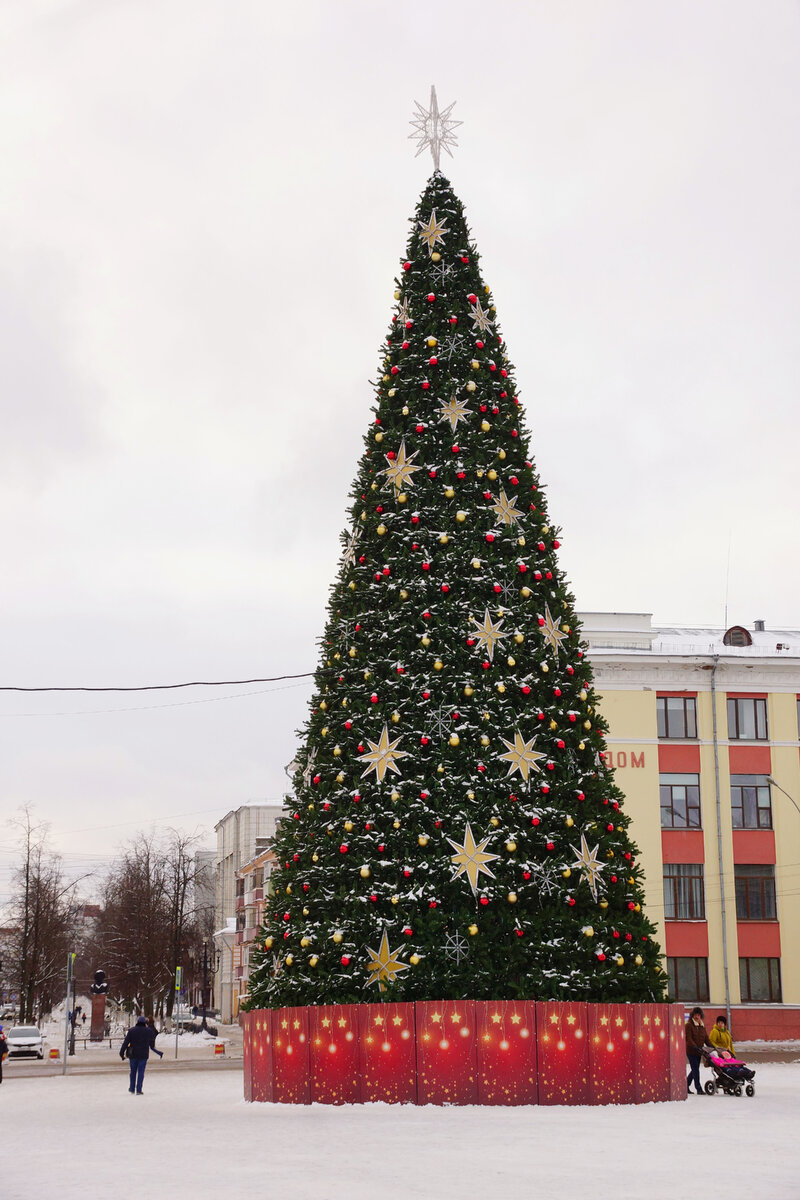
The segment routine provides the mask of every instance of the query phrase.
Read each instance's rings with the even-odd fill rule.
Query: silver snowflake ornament
[[[468,953],[468,942],[457,932],[454,934],[447,934],[444,940],[442,952],[444,956],[455,961],[458,965]]]

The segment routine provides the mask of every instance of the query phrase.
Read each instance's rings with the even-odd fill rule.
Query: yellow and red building
[[[582,613],[601,711],[609,723],[608,760],[624,793],[647,882],[648,915],[657,923],[670,981],[670,999],[700,1004],[714,1016],[728,1009],[735,1039],[800,1038],[800,630],[767,630],[759,620],[753,628],[653,628],[649,613]]]

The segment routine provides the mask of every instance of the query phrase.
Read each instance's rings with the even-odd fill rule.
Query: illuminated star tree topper
[[[453,131],[463,122],[451,118],[450,114],[455,105],[454,101],[443,110],[439,110],[435,86],[432,86],[429,105],[427,109],[415,101],[417,116],[412,119],[411,123],[415,131],[408,137],[418,140],[419,146],[415,157],[419,156],[426,148],[430,148],[435,170],[440,171],[440,152],[442,148],[452,157],[451,146],[457,145],[457,137]]]

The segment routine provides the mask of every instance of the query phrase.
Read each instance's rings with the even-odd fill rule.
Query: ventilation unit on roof
[[[765,632],[765,621],[762,619],[755,619],[754,622],[754,630],[758,632]]]

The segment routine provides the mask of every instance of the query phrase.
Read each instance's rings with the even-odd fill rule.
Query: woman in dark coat
[[[686,1050],[690,1069],[687,1078],[687,1091],[691,1092],[691,1086],[694,1082],[697,1094],[704,1095],[699,1076],[699,1068],[702,1054],[705,1048],[714,1049],[708,1037],[704,1024],[704,1014],[701,1008],[695,1006],[685,1027],[686,1035]]]

